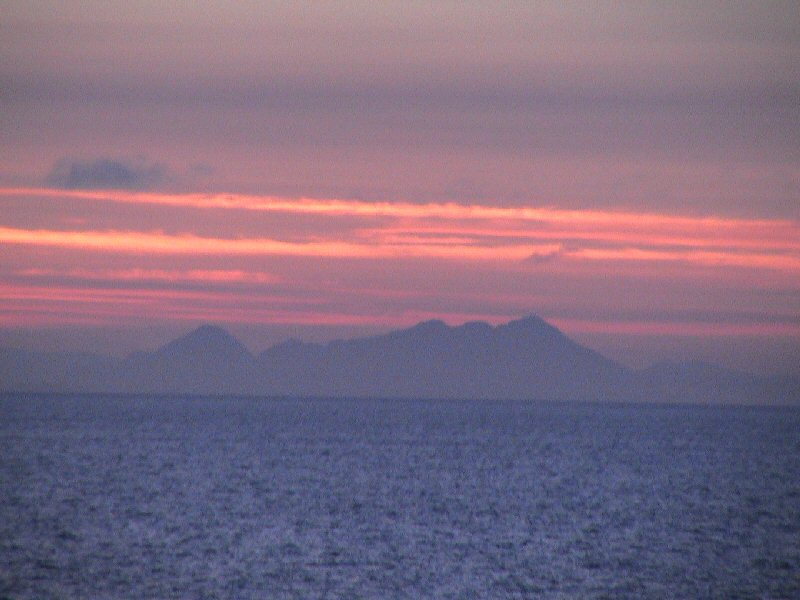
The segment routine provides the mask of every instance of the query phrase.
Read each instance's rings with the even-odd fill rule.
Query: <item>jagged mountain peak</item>
[[[431,319],[429,320],[423,321],[415,325],[408,329],[408,331],[444,331],[451,328],[442,320],[438,319]]]
[[[244,345],[226,330],[216,325],[204,324],[181,337],[168,343],[155,353],[160,356],[191,356],[199,359],[205,357],[218,357],[228,359],[237,359],[252,358],[251,354]]]
[[[549,323],[540,317],[534,314],[530,314],[522,318],[510,321],[506,324],[498,327],[504,327],[510,330],[519,331],[536,331],[550,333],[555,333],[562,335],[559,329]]]

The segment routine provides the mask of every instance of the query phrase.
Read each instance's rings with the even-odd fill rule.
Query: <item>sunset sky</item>
[[[0,346],[115,353],[152,348],[203,323],[222,324],[256,352],[291,337],[317,341],[383,332],[435,317],[454,325],[473,319],[499,323],[535,312],[581,342],[636,368],[661,360],[704,360],[761,373],[800,372],[800,13],[795,2],[341,2],[337,3],[205,2],[11,2],[0,3]]]

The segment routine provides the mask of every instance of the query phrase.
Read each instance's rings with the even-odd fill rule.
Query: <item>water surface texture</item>
[[[285,400],[119,397],[6,396],[0,399],[0,598],[800,598],[800,412],[796,409],[456,401]]]

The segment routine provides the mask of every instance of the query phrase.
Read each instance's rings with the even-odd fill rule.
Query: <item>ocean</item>
[[[527,402],[127,397],[6,395],[0,398],[0,599],[67,598],[267,598],[271,599],[394,598],[800,598],[800,410],[793,408],[724,407]]]

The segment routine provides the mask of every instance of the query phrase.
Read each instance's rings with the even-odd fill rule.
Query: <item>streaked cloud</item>
[[[444,318],[455,324],[472,318],[498,323],[529,312],[539,312],[574,334],[635,336],[688,335],[711,337],[799,335],[795,304],[800,300],[800,225],[787,219],[760,219],[482,204],[421,203],[222,194],[176,194],[114,190],[7,189],[0,189],[0,248],[10,261],[0,267],[0,323],[7,327],[134,323],[168,314],[170,319],[278,326],[358,327],[403,326],[425,318]],[[36,227],[25,227],[32,205],[36,211]],[[153,226],[171,222],[169,232]]]
[[[229,270],[213,269],[209,270],[195,269],[184,270],[135,268],[123,269],[96,269],[76,268],[61,270],[42,268],[27,268],[13,273],[18,276],[36,278],[69,278],[85,280],[138,282],[158,281],[171,282],[236,283],[255,283],[259,284],[276,283],[280,279],[274,275],[267,273],[238,270]]]
[[[377,259],[385,259],[410,257],[455,260],[520,260],[536,256],[558,253],[561,247],[557,244],[539,245],[523,244],[488,246],[461,244],[451,244],[449,240],[433,242],[418,240],[411,240],[395,243],[369,244],[338,241],[311,241],[300,243],[265,238],[257,239],[226,239],[201,237],[190,235],[171,236],[162,234],[125,231],[81,231],[25,230],[0,227],[0,243],[85,249],[110,253],[164,254],[261,255]]]
[[[198,211],[280,213],[291,219],[293,215],[333,216],[348,221],[345,229],[331,230],[325,220],[305,222],[299,230],[293,229],[293,240],[280,239],[287,229],[287,222],[263,225],[274,237],[219,237],[132,230],[99,230],[89,227],[83,230],[0,228],[0,243],[51,246],[131,253],[289,256],[376,259],[409,258],[518,261],[551,256],[574,261],[680,262],[705,266],[723,266],[790,271],[800,270],[800,225],[790,220],[744,219],[588,210],[437,203],[420,204],[331,199],[297,199],[262,196],[134,193],[114,191],[77,191],[5,189],[0,194],[13,204],[27,197],[45,197],[60,203],[61,210],[69,212],[70,201],[87,200],[122,206],[133,205],[178,208],[189,214]]]

